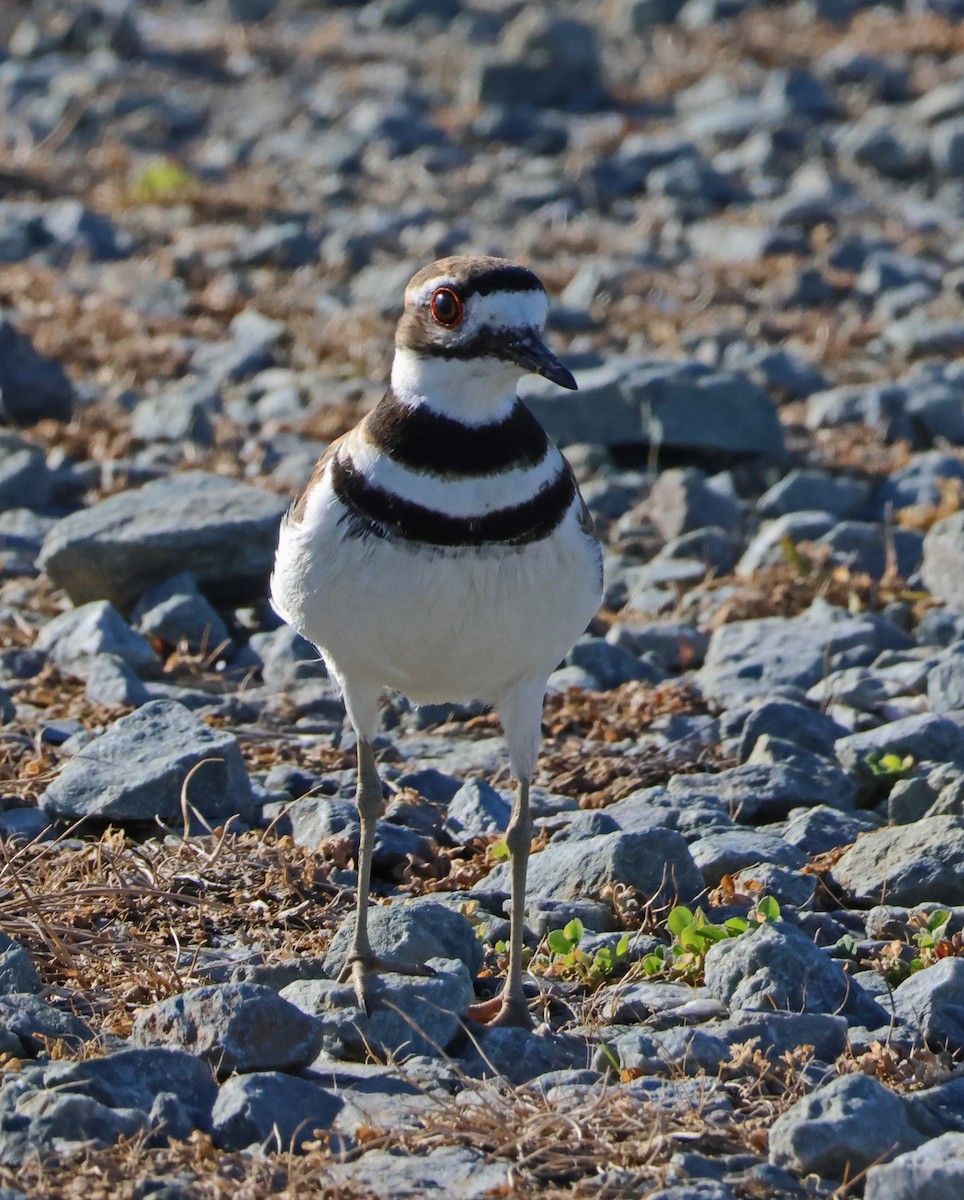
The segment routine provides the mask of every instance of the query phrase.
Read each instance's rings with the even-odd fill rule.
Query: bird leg
[[[532,1029],[533,1021],[528,1009],[523,988],[522,961],[527,864],[530,851],[533,825],[529,802],[529,780],[523,777],[519,782],[516,799],[506,833],[506,844],[509,851],[511,864],[511,909],[508,977],[502,994],[500,1010],[490,1023],[495,1026],[517,1026]]]
[[[357,744],[357,776],[356,799],[360,823],[360,839],[357,868],[358,872],[355,925],[350,951],[337,981],[346,982],[351,979],[359,1006],[368,1015],[372,1007],[371,975],[378,971],[428,976],[434,974],[430,967],[399,962],[378,956],[372,950],[368,932],[368,918],[371,872],[377,820],[381,810],[382,792],[372,744],[359,738]]]

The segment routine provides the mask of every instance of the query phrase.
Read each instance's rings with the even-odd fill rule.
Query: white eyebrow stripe
[[[466,326],[475,329],[485,325],[500,328],[544,327],[548,309],[548,298],[540,288],[522,291],[508,290],[495,291],[484,295],[473,294],[469,296],[465,304]],[[439,276],[427,282],[415,291],[406,294],[406,304],[415,307],[427,305],[436,290],[447,287],[457,292],[462,285],[451,277]]]

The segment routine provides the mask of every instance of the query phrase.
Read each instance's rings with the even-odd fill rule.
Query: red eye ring
[[[447,287],[437,288],[433,294],[430,303],[430,311],[436,322],[444,327],[453,328],[459,324],[463,317],[463,308],[461,300],[455,291]]]

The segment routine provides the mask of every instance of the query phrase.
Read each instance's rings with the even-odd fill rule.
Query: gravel
[[[189,1200],[216,1175],[239,1191],[349,1186],[375,1195],[469,1195],[564,1186],[692,1200],[826,1195],[867,1167],[867,1198],[960,1194],[962,838],[964,834],[964,321],[964,90],[953,2],[768,5],[751,0],[615,0],[608,4],[377,0],[317,6],[285,0],[41,3],[0,14],[0,90],[9,147],[0,206],[0,421],[0,529],[0,831],[8,902],[0,948],[0,1051],[8,1057],[0,1091],[0,1183],[73,1197],[109,1186]],[[499,253],[530,263],[550,290],[549,338],[580,383],[575,394],[528,376],[519,393],[568,453],[604,543],[606,605],[550,681],[526,913],[535,1034],[475,1022],[503,976],[509,873],[501,846],[512,803],[502,736],[478,708],[384,703],[377,746],[386,802],[376,841],[371,933],[376,952],[437,973],[384,975],[369,1015],[335,979],[348,953],[358,837],[352,731],[316,650],[279,623],[265,599],[279,521],[319,455],[380,396],[404,282],[434,257]],[[666,912],[679,902],[710,923],[712,945],[677,942]],[[936,947],[921,929],[949,909]],[[571,1155],[571,1128],[593,1149]],[[681,1130],[667,1144],[649,1120]]]

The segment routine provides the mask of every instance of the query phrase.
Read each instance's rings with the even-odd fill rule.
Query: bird
[[[592,621],[602,596],[602,551],[571,467],[516,392],[520,376],[534,372],[567,389],[577,389],[576,379],[542,339],[549,304],[545,289],[533,271],[509,260],[477,254],[443,258],[417,271],[405,289],[403,311],[396,328],[389,388],[373,409],[319,458],[304,490],[283,518],[271,580],[272,605],[281,618],[315,646],[341,693],[356,739],[360,839],[353,938],[340,981],[351,982],[360,1007],[371,1012],[373,975],[399,966],[373,953],[367,923],[373,847],[383,796],[374,751],[380,696],[389,688],[416,704],[481,702],[499,713],[516,790],[505,837],[511,868],[509,961],[505,985],[488,1013],[492,1025],[534,1027],[523,988],[523,943],[526,876],[533,826],[529,793],[540,749],[542,715],[548,679]]]

